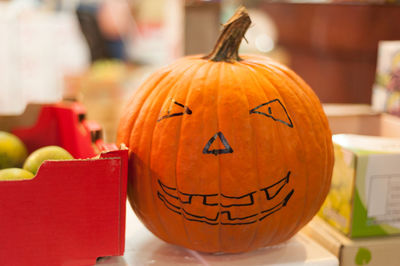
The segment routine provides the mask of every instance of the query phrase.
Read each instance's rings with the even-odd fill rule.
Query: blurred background
[[[106,143],[115,143],[118,123],[124,104],[143,81],[155,70],[183,56],[191,54],[208,54],[213,48],[222,26],[241,4],[248,9],[252,23],[241,45],[240,52],[268,56],[292,68],[310,85],[322,102],[335,138],[335,162],[331,190],[318,216],[330,224],[332,228],[316,220],[306,227],[310,236],[339,258],[340,265],[399,265],[400,231],[400,73],[400,0],[212,0],[208,1],[192,0],[0,0],[0,119],[10,117],[25,122],[27,116],[37,118],[32,113],[39,112],[39,104],[63,101],[82,103],[86,110],[86,117],[97,122],[103,130],[103,138]],[[145,249],[137,249],[138,253],[131,253],[132,259],[145,257],[142,252],[163,259],[175,254],[175,260],[191,258],[166,247],[165,252],[152,242],[145,242]],[[96,126],[92,141],[101,140],[101,130]],[[139,243],[142,239],[137,237],[137,230],[127,243]],[[85,112],[79,110],[79,122],[84,121]],[[8,123],[0,121],[0,129]],[[362,135],[376,136],[376,138],[366,138]],[[239,265],[245,264],[239,257]],[[157,261],[150,256],[148,261]]]
[[[400,2],[395,0],[331,1],[325,0],[295,1],[237,0],[203,1],[183,0],[59,0],[1,0],[0,5],[0,114],[20,114],[25,108],[25,104],[32,102],[54,102],[63,99],[80,101],[86,106],[89,119],[94,119],[104,127],[104,140],[114,143],[119,114],[123,104],[132,92],[155,69],[185,55],[208,53],[213,47],[221,27],[239,5],[245,5],[248,9],[253,22],[241,47],[241,52],[263,54],[288,65],[309,83],[323,103],[358,103],[371,104],[376,75],[379,41],[400,40]],[[394,91],[400,91],[400,83],[396,79],[399,75],[394,65],[379,81],[385,86],[390,83]]]

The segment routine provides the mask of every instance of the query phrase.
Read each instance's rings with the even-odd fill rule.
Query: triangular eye
[[[168,107],[168,108],[164,113],[157,121],[158,122],[164,119],[172,117],[179,116],[186,114],[191,115],[192,113],[192,111],[186,106],[178,102],[171,98],[171,102]]]
[[[218,132],[208,141],[203,150],[203,153],[206,154],[212,154],[216,155],[220,154],[233,153],[233,150],[226,139],[222,133],[223,132]],[[210,149],[211,145],[218,139],[220,141],[220,145],[221,143],[224,147],[224,149]]]
[[[286,109],[280,101],[279,99],[275,99],[268,102],[262,104],[250,110],[250,114],[260,114],[270,118],[274,120],[275,121],[280,122],[292,128],[293,128],[293,124],[288,114]]]

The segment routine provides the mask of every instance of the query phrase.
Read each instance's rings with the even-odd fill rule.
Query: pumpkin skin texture
[[[167,242],[202,252],[237,253],[279,243],[288,239],[301,229],[318,211],[329,190],[333,164],[333,149],[328,122],[318,98],[307,84],[290,69],[265,57],[252,55],[241,55],[241,60],[215,62],[199,56],[185,57],[151,75],[135,92],[126,107],[119,124],[117,143],[127,145],[130,154],[128,188],[128,198],[134,211],[147,228],[157,236]]]

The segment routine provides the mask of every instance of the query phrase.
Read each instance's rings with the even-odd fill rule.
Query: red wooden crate
[[[42,146],[57,145],[64,147],[77,159],[64,161],[46,161],[40,168],[34,179],[19,181],[0,181],[0,265],[14,266],[33,265],[94,265],[98,257],[107,256],[123,255],[125,239],[125,222],[127,167],[128,154],[126,149],[119,149],[114,145],[105,145],[102,141],[100,127],[95,123],[85,120],[85,112],[81,105],[74,103],[42,106],[36,124],[31,128],[16,128],[11,131],[23,140],[30,152]],[[102,151],[97,159],[89,159],[97,154]]]

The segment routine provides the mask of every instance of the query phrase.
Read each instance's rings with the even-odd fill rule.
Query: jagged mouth
[[[219,193],[217,194],[197,194],[185,193],[167,185],[158,180],[159,188],[157,192],[158,197],[170,211],[174,212],[180,215],[185,219],[189,221],[204,223],[211,225],[243,225],[255,223],[263,220],[281,209],[287,205],[294,192],[293,188],[282,198],[281,196],[285,187],[289,184],[290,170],[287,175],[277,182],[267,187],[239,196],[230,196]],[[281,198],[281,200],[267,208],[258,212],[244,215],[243,208],[240,216],[233,214],[239,209],[254,205],[254,198],[258,193],[262,193],[268,203],[277,197]],[[216,213],[213,215],[204,215],[196,213],[190,206],[195,203],[203,205],[201,209],[207,208],[207,213]],[[250,207],[250,210],[255,209]]]

